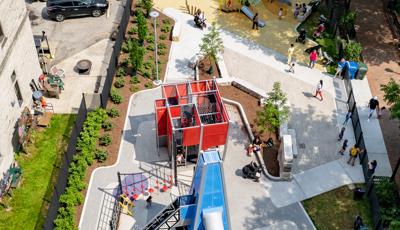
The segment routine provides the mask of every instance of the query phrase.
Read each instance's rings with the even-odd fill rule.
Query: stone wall
[[[0,130],[0,173],[6,172],[13,160],[14,150],[12,144],[12,139],[14,132],[16,122],[22,111],[26,106],[30,107],[32,103],[32,91],[29,85],[32,79],[37,80],[38,76],[42,73],[39,63],[34,43],[33,36],[24,0],[2,0],[0,3],[0,25],[6,39],[0,44]],[[15,89],[15,81],[19,86],[22,98],[22,104],[18,101]],[[15,80],[11,79],[14,72],[15,74]]]

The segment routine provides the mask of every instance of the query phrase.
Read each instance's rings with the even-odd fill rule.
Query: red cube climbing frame
[[[229,118],[219,92],[218,86],[215,80],[205,80],[200,81],[172,84],[166,84],[161,87],[163,98],[155,101],[155,108],[157,135],[157,141],[159,146],[167,146],[169,152],[173,151],[173,144],[179,143],[180,146],[199,146],[199,151],[226,144],[229,125]]]

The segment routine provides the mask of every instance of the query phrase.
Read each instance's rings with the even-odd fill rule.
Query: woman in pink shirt
[[[312,68],[313,68],[316,62],[317,62],[318,56],[317,52],[318,51],[314,50],[310,53],[310,60],[309,67]]]

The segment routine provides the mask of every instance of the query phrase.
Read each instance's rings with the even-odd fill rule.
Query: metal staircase
[[[168,206],[164,209],[155,217],[150,221],[144,229],[145,230],[168,229],[170,229],[179,222],[180,218],[180,214],[179,209],[180,205],[179,198],[177,198]]]

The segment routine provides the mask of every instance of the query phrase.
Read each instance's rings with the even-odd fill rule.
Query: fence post
[[[393,182],[395,180],[395,176],[396,176],[398,169],[399,171],[400,165],[400,158],[399,158],[395,167],[395,169],[394,169],[391,177],[390,180],[391,181]]]

